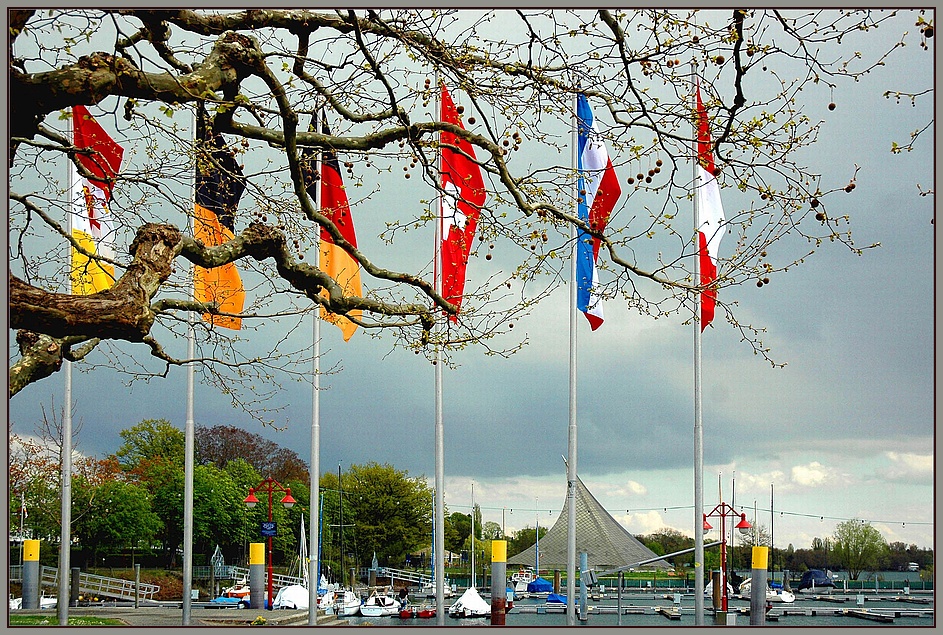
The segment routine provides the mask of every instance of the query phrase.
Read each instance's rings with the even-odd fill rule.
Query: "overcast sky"
[[[842,187],[859,167],[856,190],[827,197],[830,216],[850,215],[856,243],[881,245],[859,256],[838,245],[827,245],[801,266],[773,277],[769,285],[723,289],[721,300],[735,303],[740,320],[766,329],[765,340],[781,369],[755,355],[721,313],[703,337],[703,379],[705,504],[717,504],[719,479],[725,502],[733,502],[732,479],[736,479],[735,505],[774,532],[775,548],[809,547],[814,537],[830,537],[839,522],[853,518],[867,519],[889,540],[932,547],[934,491],[934,198],[919,193],[932,188],[935,168],[931,129],[908,154],[892,155],[889,148],[933,117],[930,101],[899,105],[881,96],[885,90],[923,87],[932,71],[933,41],[929,52],[910,46],[861,83],[843,82],[835,93],[836,111],[829,111],[827,93],[818,92],[806,114],[826,122],[809,162],[823,171],[823,187]],[[669,527],[693,535],[693,332],[678,316],[653,320],[610,300],[605,304],[606,322],[596,333],[578,316],[578,472],[592,493],[634,535]],[[507,531],[555,521],[565,504],[568,407],[568,289],[559,288],[532,315],[515,322],[513,337],[527,337],[528,345],[508,359],[486,356],[474,346],[455,355],[457,367],[443,372],[446,500],[450,511],[468,511],[473,495],[485,518],[505,525]],[[434,373],[429,361],[359,332],[346,344],[335,327],[323,325],[322,368],[340,367],[321,381],[321,465],[325,472],[376,460],[434,481]],[[83,374],[78,364],[74,375],[75,421],[84,423],[76,448],[85,454],[104,455],[119,448],[118,432],[148,418],[166,418],[183,428],[185,416],[185,373],[177,368],[169,377],[127,387],[115,373],[102,369]],[[288,406],[278,417],[282,431],[263,429],[209,388],[198,387],[195,419],[200,425],[232,424],[251,430],[310,458],[311,387],[286,381],[282,393]],[[25,389],[8,403],[15,432],[29,433],[42,405],[61,405],[64,381],[60,374]],[[383,228],[382,203],[375,200],[353,210],[360,246],[376,244]],[[749,201],[727,188],[721,192],[728,215]],[[469,279],[485,273],[481,258],[468,264]],[[632,197],[623,196],[619,203],[630,213]],[[301,343],[311,330],[292,335]],[[734,247],[721,243],[721,258]]]

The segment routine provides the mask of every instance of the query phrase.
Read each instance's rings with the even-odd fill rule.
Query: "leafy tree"
[[[470,541],[471,529],[471,515],[458,512],[453,512],[445,518],[446,529],[445,540],[445,546],[447,550],[457,553],[461,552],[465,547],[466,543]]]
[[[699,281],[691,281],[691,263],[696,252],[688,215],[693,135],[689,60],[694,62],[710,120],[720,183],[744,199],[728,216],[718,287],[760,283],[808,260],[810,252],[833,243],[860,253],[844,216],[828,213],[830,202],[853,191],[857,174],[850,156],[847,179],[825,181],[814,145],[822,125],[819,107],[877,66],[894,63],[896,49],[916,40],[926,49],[932,21],[923,12],[726,10],[704,14],[675,10],[291,10],[197,11],[118,8],[9,11],[9,142],[10,328],[17,330],[10,371],[10,396],[59,370],[63,358],[120,368],[137,380],[165,375],[168,366],[188,363],[168,345],[182,340],[190,315],[221,313],[218,305],[190,300],[190,265],[213,269],[236,262],[251,292],[241,316],[264,340],[253,348],[199,320],[196,330],[201,377],[262,420],[281,382],[308,367],[283,335],[321,307],[390,334],[391,342],[429,356],[478,343],[489,353],[513,353],[524,341],[512,324],[564,280],[573,229],[598,238],[604,275],[599,292],[645,314],[691,319]],[[69,197],[59,175],[67,162],[90,177],[65,129],[74,105],[85,105],[127,150],[110,204],[116,255],[88,254],[116,270],[113,288],[87,297],[63,293],[73,241],[65,221]],[[456,323],[446,322],[459,308],[435,291],[427,258],[403,258],[431,235],[441,182],[437,175],[440,132],[470,142],[484,173],[485,205],[472,232],[475,268]],[[233,239],[220,246],[205,245],[190,235],[191,191],[182,182],[210,153],[189,122],[204,107],[213,136],[238,154],[247,189],[235,218]],[[606,227],[591,226],[576,214],[569,141],[574,96],[584,92],[594,107],[624,192]],[[326,148],[344,157],[348,189],[355,210],[382,210],[386,228],[377,236],[359,236],[356,248],[306,191],[312,180],[310,154]],[[328,274],[305,260],[323,231],[360,263],[368,292],[348,295]],[[438,90],[431,80],[440,77],[462,109],[462,127],[444,121],[432,106]],[[758,354],[776,363],[761,338],[762,328],[739,321],[731,303],[719,310]],[[879,25],[900,35],[884,49],[865,54]],[[325,109],[334,134],[308,128],[315,111]],[[907,68],[906,77],[932,82],[932,55],[926,56],[926,72]],[[934,92],[916,87],[902,101],[927,99]],[[918,144],[920,130],[895,152]]]
[[[887,556],[888,546],[881,533],[868,522],[857,519],[851,519],[838,524],[833,535],[834,544],[833,551],[836,561],[848,570],[849,578],[857,580],[863,571],[875,571],[880,569]]]
[[[345,521],[349,510],[354,524],[352,542],[358,563],[370,562],[374,551],[381,565],[405,562],[405,556],[428,543],[432,529],[432,491],[423,477],[410,477],[407,472],[398,470],[387,464],[371,463],[351,466],[343,478]]]
[[[526,525],[524,527],[514,532],[508,539],[508,556],[511,557],[521,552],[534,545],[537,541],[538,535],[542,537],[547,533],[548,528],[543,526],[539,527],[539,532],[533,527]]]
[[[488,521],[484,523],[481,533],[482,540],[488,541],[493,540],[503,539],[503,532],[500,524],[493,521]]]
[[[252,465],[258,473],[267,475],[282,483],[291,480],[308,481],[308,465],[295,452],[261,436],[233,426],[221,425],[210,427],[198,425],[195,428],[195,454],[199,463],[212,463],[221,468],[238,458],[242,458]]]
[[[131,469],[149,460],[161,459],[183,467],[185,458],[185,437],[183,431],[164,419],[147,419],[132,427],[118,432],[123,442],[115,454],[122,466],[126,469]]]
[[[77,478],[73,504],[83,512],[75,515],[72,528],[73,535],[77,537],[84,553],[86,567],[94,566],[100,554],[130,548],[149,549],[159,530],[160,520],[151,508],[148,492],[142,486],[115,480],[105,482],[97,486],[91,486]]]

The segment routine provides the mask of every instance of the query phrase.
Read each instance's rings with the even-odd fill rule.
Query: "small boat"
[[[419,607],[416,614],[416,617],[421,618],[434,618],[436,615],[436,610],[434,605],[424,604]]]
[[[713,581],[709,581],[705,586],[704,591],[704,595],[707,597],[712,597],[713,593]],[[735,592],[732,586],[728,580],[727,585],[727,594],[728,598],[734,596]]]
[[[567,597],[564,595],[553,593],[549,593],[545,601],[549,604],[567,604]]]
[[[336,614],[341,617],[348,616],[354,616],[359,614],[362,601],[360,597],[350,589],[345,589],[342,594],[339,594],[335,600]]]
[[[401,607],[401,604],[389,589],[381,593],[376,588],[370,595],[363,603],[360,607],[360,612],[363,617],[380,617],[397,615]]]
[[[436,584],[434,580],[421,583],[418,595],[427,598],[434,598],[436,595]],[[449,598],[453,596],[450,580],[446,577],[443,587],[443,593],[444,597]]]
[[[518,572],[512,574],[511,579],[515,598],[525,598],[529,597],[528,592],[528,585],[533,582],[535,578],[533,570],[529,568],[521,567]]]
[[[55,608],[57,607],[57,597],[52,597],[41,595],[39,607],[40,609]],[[14,610],[22,609],[22,598],[15,598],[11,597],[9,601],[9,609]]]
[[[417,616],[418,612],[418,608],[413,605],[407,605],[400,609],[399,613],[399,617],[403,619],[409,619]]]
[[[768,581],[766,592],[766,601],[774,603],[791,603],[795,601],[795,594],[792,592],[783,588],[782,584],[772,582]],[[741,598],[746,599],[751,599],[752,578],[748,578],[739,585],[739,593]]]
[[[484,601],[474,587],[469,587],[457,601],[448,608],[448,616],[455,618],[470,618],[487,617],[491,615],[491,605]]]
[[[241,599],[249,596],[250,590],[247,580],[243,579],[231,586],[223,589],[220,597],[227,598],[234,598]]]

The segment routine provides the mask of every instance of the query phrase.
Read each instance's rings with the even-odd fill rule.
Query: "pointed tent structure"
[[[608,513],[589,491],[577,476],[576,501],[576,553],[587,552],[589,565],[596,570],[606,570],[625,566],[659,557],[633,536]],[[562,513],[548,532],[539,540],[540,552],[539,565],[541,569],[566,569],[567,551],[567,515]],[[507,559],[507,565],[532,565],[535,561],[536,544]],[[644,566],[657,569],[673,569],[672,565],[665,560],[658,560]]]

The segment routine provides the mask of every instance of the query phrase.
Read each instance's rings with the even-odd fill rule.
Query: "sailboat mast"
[[[475,580],[475,513],[474,490],[474,484],[472,481],[471,488],[472,499],[471,522],[471,586],[476,587]]]
[[[346,577],[344,557],[344,552],[343,529],[344,525],[343,512],[343,491],[341,483],[341,467],[339,463],[338,468],[338,486],[340,497],[340,563],[340,579],[343,587],[346,587]]]

